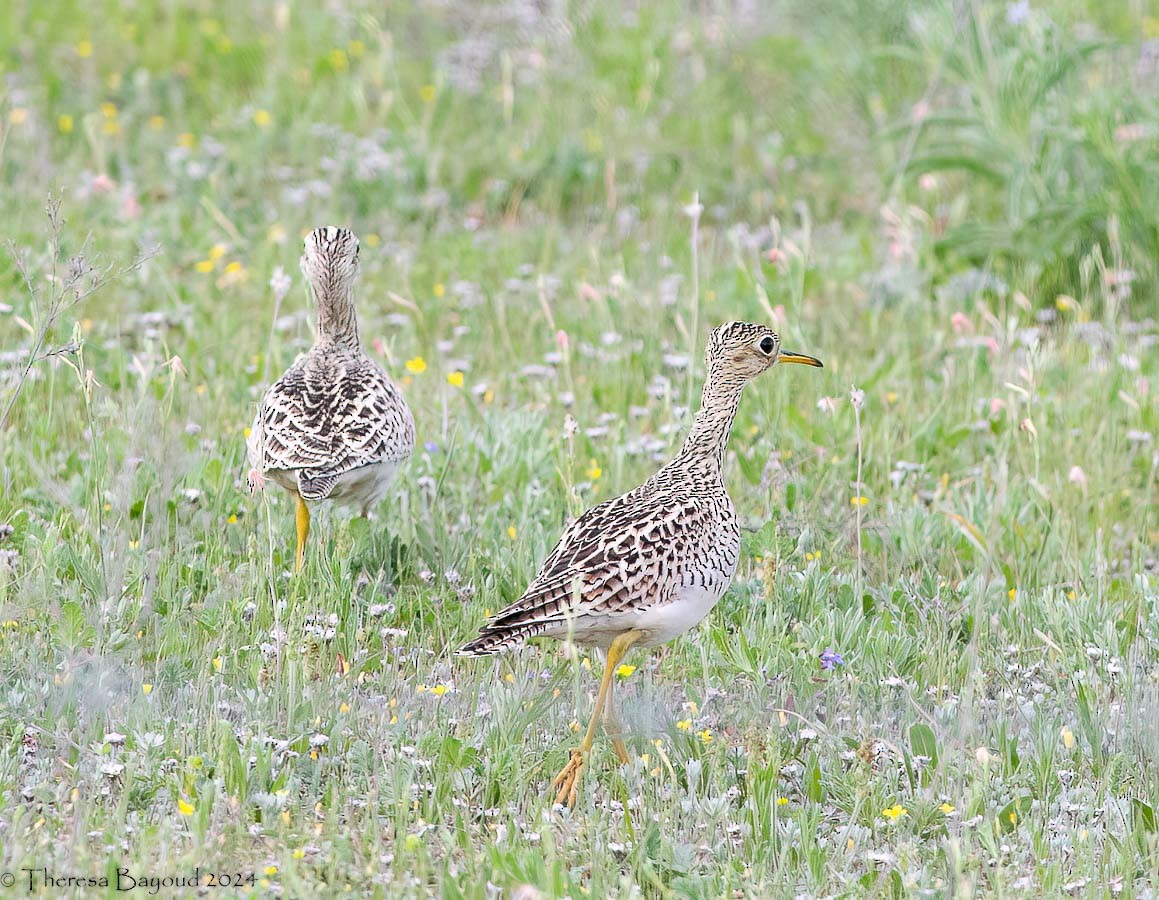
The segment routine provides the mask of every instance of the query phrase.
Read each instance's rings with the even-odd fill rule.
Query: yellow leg
[[[615,683],[613,679],[609,684],[606,706],[604,712],[604,728],[611,740],[615,752],[621,764],[627,764],[630,760],[626,746],[622,738],[623,729],[614,708]]]
[[[300,495],[296,495],[296,529],[297,533],[296,572],[302,570],[304,550],[309,531],[310,519],[310,513],[307,505]]]
[[[575,806],[578,784],[584,764],[585,756],[590,750],[594,741],[595,732],[611,692],[611,685],[614,672],[628,649],[644,635],[640,632],[630,631],[618,636],[612,643],[608,651],[605,666],[596,700],[595,707],[581,746],[573,749],[568,763],[552,782],[552,789],[557,791],[555,803],[561,804],[565,802],[570,806]]]

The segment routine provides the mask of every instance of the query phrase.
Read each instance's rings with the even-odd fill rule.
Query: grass
[[[0,873],[42,867],[55,877],[243,875],[222,893],[488,896],[530,885],[545,896],[1148,895],[1159,861],[1157,404],[1155,76],[1144,43],[1158,27],[1136,4],[962,5],[956,17],[934,4],[786,4],[774,13],[732,5],[504,4],[351,5],[339,13],[268,4],[55,2],[0,11],[0,211],[12,251],[0,260],[0,410],[4,409],[0,563]],[[590,709],[599,662],[549,644],[493,662],[453,658],[487,613],[518,597],[571,514],[636,484],[678,446],[698,389],[707,328],[733,318],[775,321],[788,347],[822,357],[825,370],[776,370],[748,389],[731,443],[727,478],[747,531],[738,576],[709,621],[658,653],[633,652],[617,693],[638,760],[621,769],[601,742],[574,812],[553,809],[545,789]],[[292,576],[292,504],[275,490],[246,495],[243,433],[263,389],[311,340],[310,311],[295,265],[302,231],[327,221],[348,224],[362,237],[361,333],[406,391],[424,445],[371,522],[320,515],[303,575]]]

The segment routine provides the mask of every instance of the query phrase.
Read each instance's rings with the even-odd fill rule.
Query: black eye
[[[775,343],[773,337],[767,336],[760,341],[759,347],[762,352],[767,355],[771,355],[775,348]]]

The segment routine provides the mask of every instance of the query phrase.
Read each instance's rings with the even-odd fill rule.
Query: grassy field
[[[0,17],[0,333],[0,870],[17,878],[1,895],[82,893],[44,879],[116,877],[243,878],[208,895],[542,896],[1154,896],[1159,860],[1159,283],[1159,15],[1147,0],[1002,3],[657,2],[348,3],[14,0]],[[660,652],[631,654],[617,690],[636,760],[621,768],[601,740],[574,811],[553,808],[546,789],[590,711],[600,663],[550,642],[492,662],[452,656],[491,611],[518,597],[571,514],[635,485],[677,448],[699,395],[706,332],[731,318],[775,323],[787,347],[823,358],[826,369],[778,368],[748,389],[730,447],[726,476],[746,529],[738,576],[710,620]],[[246,494],[244,435],[262,391],[312,340],[312,313],[296,266],[303,232],[323,223],[348,224],[363,240],[359,305],[364,341],[403,387],[418,423],[420,449],[371,521],[320,514],[303,574],[293,576],[293,505],[281,491]]]

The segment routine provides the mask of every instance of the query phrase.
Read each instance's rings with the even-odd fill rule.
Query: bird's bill
[[[823,367],[823,363],[819,360],[811,356],[790,351],[782,350],[779,355],[779,362],[784,363],[792,363],[806,365],[814,367]]]

